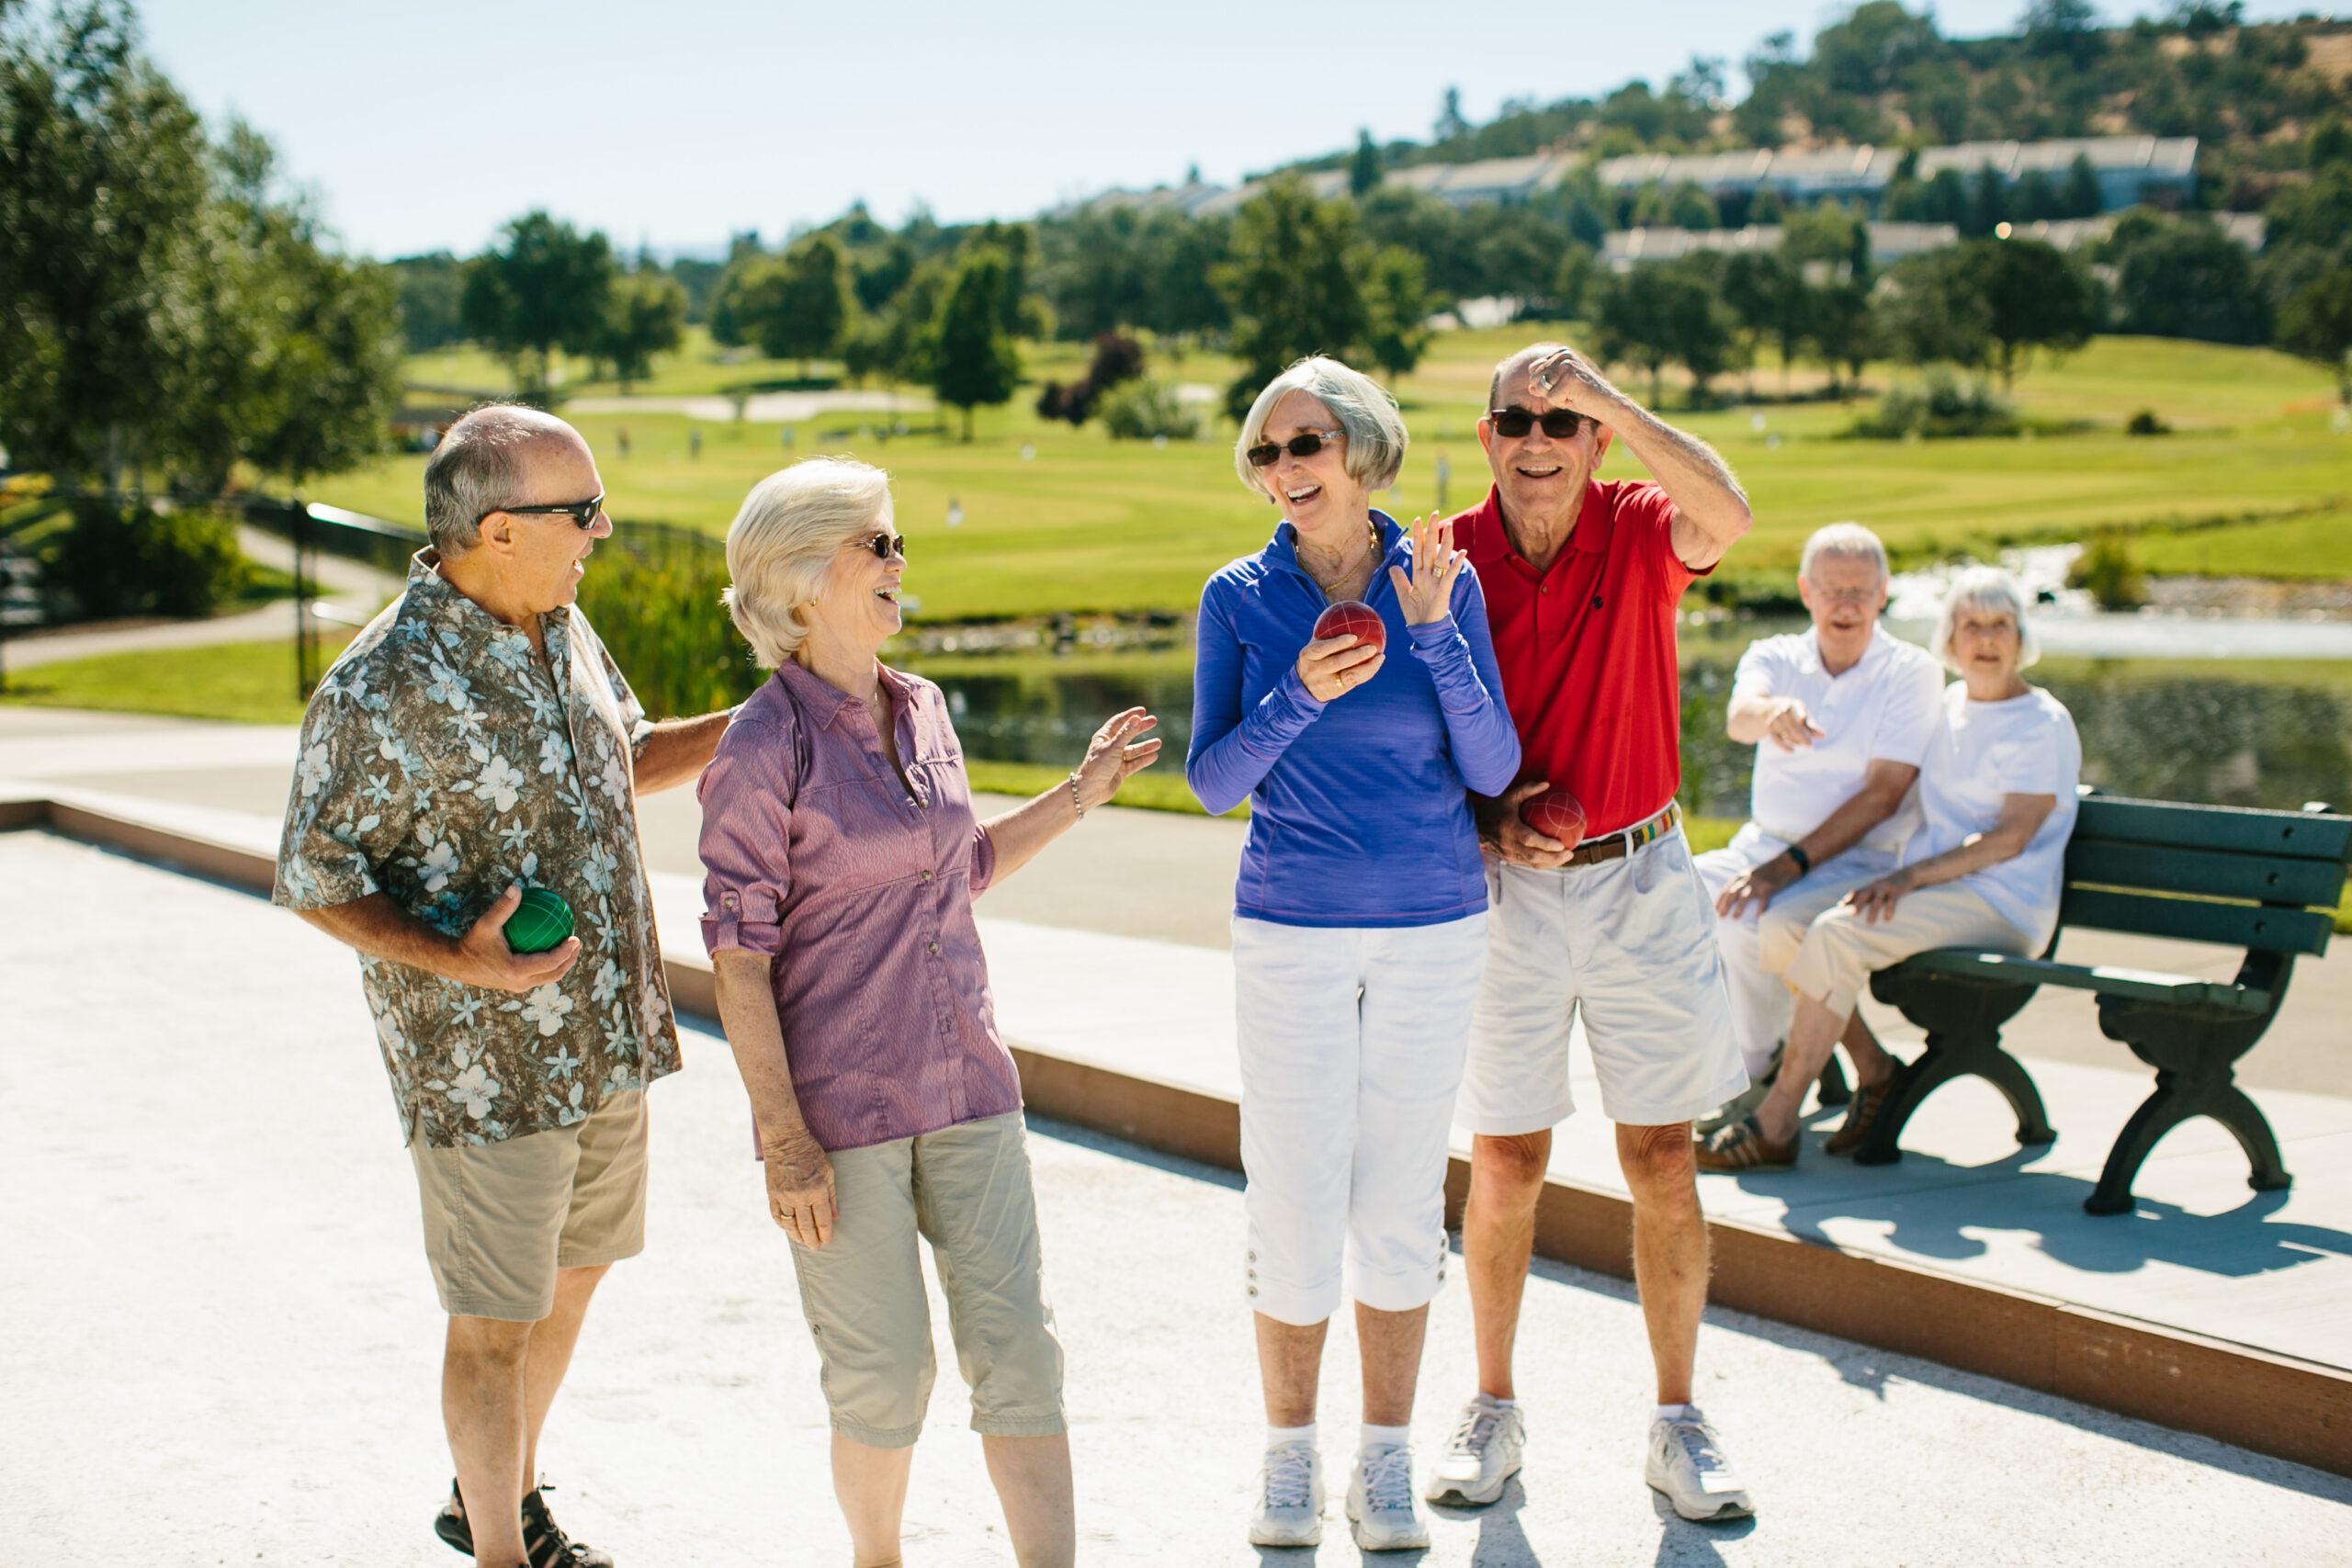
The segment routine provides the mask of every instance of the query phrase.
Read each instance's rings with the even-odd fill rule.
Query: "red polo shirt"
[[[1568,542],[1542,573],[1518,553],[1503,525],[1498,491],[1454,520],[1457,546],[1467,553],[1484,591],[1506,702],[1521,739],[1521,779],[1542,778],[1571,791],[1586,810],[1588,837],[1621,830],[1652,817],[1674,796],[1679,784],[1679,694],[1676,634],[1677,602],[1696,573],[1675,556],[1669,530],[1676,508],[1660,487],[1645,480],[1592,481]]]

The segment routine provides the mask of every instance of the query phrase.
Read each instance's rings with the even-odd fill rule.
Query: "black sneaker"
[[[614,1558],[608,1553],[572,1540],[552,1517],[542,1493],[557,1489],[544,1481],[522,1500],[521,1519],[529,1568],[616,1568]],[[434,1526],[436,1536],[457,1551],[470,1556],[473,1551],[470,1530],[457,1483],[453,1479],[451,1497],[436,1516]]]

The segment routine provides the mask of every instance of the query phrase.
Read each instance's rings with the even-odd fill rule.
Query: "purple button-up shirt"
[[[995,1024],[985,962],[970,905],[993,874],[994,846],[976,820],[959,744],[939,687],[921,678],[883,668],[905,780],[893,771],[865,704],[788,662],[740,708],[700,781],[707,950],[766,953],[795,1089],[809,1133],[828,1151],[882,1144],[1005,1113],[1021,1106],[1018,1074]]]

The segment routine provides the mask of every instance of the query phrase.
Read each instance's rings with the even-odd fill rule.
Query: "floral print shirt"
[[[582,1122],[609,1096],[641,1088],[681,1065],[634,809],[633,761],[652,726],[587,620],[574,608],[543,616],[544,661],[521,630],[503,624],[440,577],[430,548],[414,558],[404,592],[356,637],[322,680],[306,712],[277,864],[273,901],[296,910],[331,907],[381,892],[410,915],[447,935],[459,935],[511,885],[550,888],[571,907],[583,952],[562,977],[521,996],[461,984],[403,964],[360,955],[363,987],[390,1076],[403,1137],[437,1147],[492,1143]]]

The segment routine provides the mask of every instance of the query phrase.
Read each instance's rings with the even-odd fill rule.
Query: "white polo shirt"
[[[1803,839],[1860,788],[1873,760],[1921,766],[1942,720],[1943,672],[1927,651],[1892,637],[1881,625],[1858,662],[1834,677],[1823,667],[1815,629],[1762,639],[1749,646],[1736,667],[1731,701],[1764,696],[1797,698],[1824,734],[1810,746],[1785,751],[1769,739],[1758,743],[1751,795],[1751,819],[1763,835],[1784,845]],[[1922,823],[1917,790],[1865,838],[1861,847],[1899,852]]]

